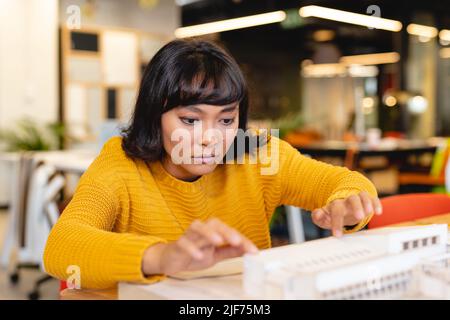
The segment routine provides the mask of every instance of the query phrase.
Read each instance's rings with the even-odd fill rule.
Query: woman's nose
[[[218,139],[215,132],[209,131],[208,131],[203,134],[202,140],[201,142],[202,146],[208,146],[216,144]]]
[[[203,126],[203,131],[201,135],[201,142],[200,144],[205,147],[208,146],[216,144],[220,138],[219,135],[220,135],[220,131],[216,128],[207,126]]]

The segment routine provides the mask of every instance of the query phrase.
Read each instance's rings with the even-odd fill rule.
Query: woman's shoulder
[[[121,152],[122,151],[123,153],[122,144],[122,140],[123,140],[121,136],[113,136],[105,142],[102,148],[101,153],[108,152],[112,152],[116,154]]]
[[[134,161],[127,156],[122,148],[122,137],[118,136],[114,136],[107,141],[103,146],[100,152],[91,164],[85,174],[90,177],[105,179],[107,181],[111,179],[117,178],[119,174],[129,172],[135,166]]]
[[[100,157],[116,162],[122,163],[133,162],[133,160],[127,156],[122,146],[123,140],[124,139],[120,136],[115,136],[110,138],[110,139],[106,141],[101,150],[99,156]]]

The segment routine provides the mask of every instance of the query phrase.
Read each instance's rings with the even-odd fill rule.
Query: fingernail
[[[379,216],[380,215],[382,214],[382,208],[381,207],[377,207],[376,212]]]
[[[336,230],[335,233],[336,238],[337,237],[341,237],[342,235],[342,231],[340,230]]]
[[[231,237],[231,241],[235,244],[237,245],[238,244],[241,242],[241,237],[239,235],[235,234],[234,233]]]

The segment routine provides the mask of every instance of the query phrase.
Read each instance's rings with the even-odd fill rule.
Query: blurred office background
[[[13,261],[27,261],[38,264],[40,247],[29,249],[28,242],[38,243],[44,238],[48,223],[35,218],[42,234],[27,235],[26,214],[40,215],[40,211],[29,213],[30,207],[63,209],[73,192],[79,177],[105,141],[127,123],[131,114],[142,71],[158,49],[167,42],[177,37],[198,36],[218,42],[230,51],[242,68],[250,86],[250,122],[252,126],[279,128],[281,137],[309,156],[362,172],[374,182],[382,196],[411,192],[450,193],[449,168],[450,106],[450,0],[405,1],[367,0],[329,1],[221,0],[0,0],[0,240],[4,237],[0,277],[0,298],[28,298],[37,298],[34,287],[37,274],[32,270],[25,270],[25,276],[18,277]],[[306,211],[300,220],[292,218],[293,208],[278,208],[271,224],[274,245],[323,237],[329,233],[314,227]],[[32,178],[35,163],[46,163],[47,169],[40,174],[63,179],[53,183],[57,191],[51,201],[38,197],[50,187]],[[55,298],[55,282],[50,282],[39,298]]]

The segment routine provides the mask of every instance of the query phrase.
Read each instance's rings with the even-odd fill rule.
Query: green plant
[[[279,206],[281,207],[277,207],[273,213],[271,219],[269,223],[269,227],[272,228],[276,226],[282,225],[285,224],[285,210],[283,206]]]
[[[6,144],[7,151],[43,151],[59,149],[61,148],[61,142],[64,135],[64,126],[60,123],[50,123],[40,127],[33,119],[25,118],[18,121],[16,129],[13,129],[0,131],[0,141]]]
[[[290,113],[276,120],[272,121],[271,126],[271,128],[275,129],[279,129],[279,137],[282,138],[287,134],[292,131],[293,131],[302,127],[304,123],[303,118],[300,112],[295,112],[297,113]]]

